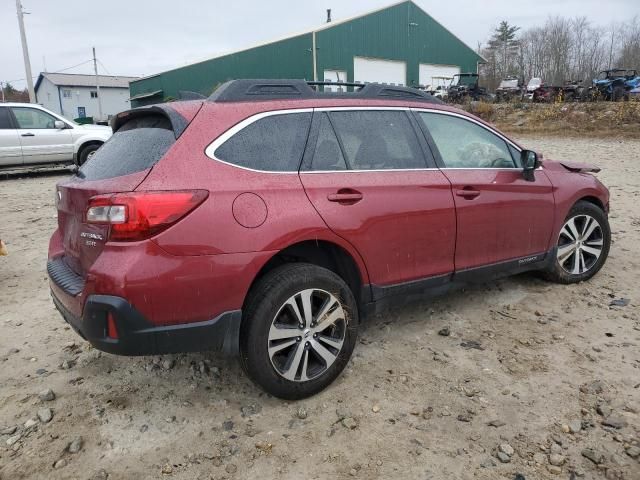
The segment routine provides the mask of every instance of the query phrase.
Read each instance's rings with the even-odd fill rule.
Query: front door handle
[[[36,135],[30,132],[28,132],[26,133],[21,134],[22,137],[32,137]]]
[[[363,196],[361,192],[352,189],[344,188],[346,189],[341,189],[337,192],[333,194],[329,194],[327,197],[328,201],[332,202],[336,202],[345,205],[351,205],[356,203],[362,200]]]
[[[465,187],[462,189],[460,189],[456,191],[456,195],[462,197],[466,199],[473,199],[479,196],[481,192],[472,188],[473,187]]]

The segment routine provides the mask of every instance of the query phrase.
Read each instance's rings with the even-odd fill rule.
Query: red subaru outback
[[[322,390],[338,376],[353,353],[360,317],[374,307],[512,273],[537,270],[561,284],[588,280],[604,265],[610,247],[609,194],[588,166],[545,161],[472,115],[445,105],[415,89],[369,84],[352,93],[320,93],[304,81],[235,80],[222,86],[206,101],[177,102],[135,109],[119,114],[112,123],[114,135],[72,178],[57,185],[58,228],[50,240],[48,271],[53,299],[68,324],[99,349],[115,354],[134,355],[216,349],[238,353],[247,374],[267,391],[282,398],[302,398]]]

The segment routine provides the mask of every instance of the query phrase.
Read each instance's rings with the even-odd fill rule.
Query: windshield
[[[518,86],[518,80],[516,79],[504,79],[506,80],[502,80],[499,86],[499,88],[517,88]]]
[[[534,89],[540,86],[541,86],[542,82],[541,78],[531,78],[528,84],[528,88],[531,89],[533,88]]]

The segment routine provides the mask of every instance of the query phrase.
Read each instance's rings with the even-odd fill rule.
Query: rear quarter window
[[[133,118],[122,125],[114,134],[80,169],[78,176],[90,180],[98,180],[117,177],[145,170],[156,164],[176,141],[175,135],[168,119],[161,115],[147,115],[142,117]]]
[[[298,171],[305,146],[311,120],[311,113],[291,113],[289,114],[275,114],[262,118],[251,123],[236,133],[215,149],[213,154],[215,158],[231,164],[256,170],[285,172]]]

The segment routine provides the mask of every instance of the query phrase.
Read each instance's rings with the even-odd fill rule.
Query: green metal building
[[[415,86],[435,86],[446,83],[455,73],[476,71],[483,58],[410,0],[402,2],[340,22],[329,22],[311,31],[143,78],[130,83],[131,103],[133,107],[178,98],[180,91],[194,91],[208,96],[218,85],[230,79],[245,78],[297,78],[324,81],[375,82]]]

